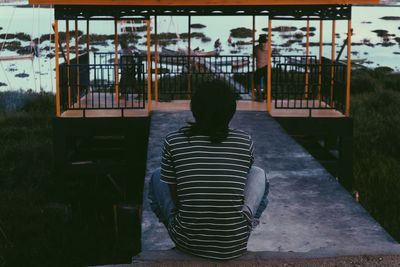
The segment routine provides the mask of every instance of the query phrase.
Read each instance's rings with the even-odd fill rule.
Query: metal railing
[[[315,60],[310,59],[308,64],[303,61],[289,63],[279,63],[273,68],[272,77],[272,98],[275,109],[335,109],[344,113],[345,106],[346,84],[346,76],[347,66],[339,63],[328,63],[320,64]]]
[[[216,78],[224,80],[229,86],[233,90],[239,95],[245,95],[250,93],[251,87],[251,77],[248,75],[251,71],[250,56],[227,56],[205,55],[194,55],[190,56],[182,55],[160,55],[158,61],[158,91],[160,100],[184,99],[188,99],[200,83],[204,81]]]
[[[93,109],[144,109],[147,92],[147,56],[138,54],[130,55],[119,55],[118,65],[115,61],[115,53],[94,53],[93,63],[89,64],[87,54],[80,56],[78,65],[75,59],[71,60],[70,64],[60,64],[60,97],[62,110],[76,109],[80,110]],[[346,86],[346,65],[324,60],[320,63],[315,56],[296,56],[272,55],[272,101],[276,109],[335,109],[343,112],[345,108]],[[151,56],[151,70],[152,89],[155,90],[155,81],[158,81],[158,100],[163,101],[179,99],[190,99],[191,95],[202,81],[218,78],[223,80],[238,94],[239,98],[250,98],[253,75],[252,60],[251,56],[185,55],[164,55],[158,57],[157,62],[158,72],[156,77],[154,55]]]
[[[60,65],[60,102],[62,111],[71,110],[117,109],[145,109],[145,93],[146,81],[145,77],[144,64],[134,56],[121,56],[118,64],[115,64],[115,60],[108,56],[98,55],[94,55],[94,63],[88,65],[88,56],[86,54],[79,57],[79,64],[75,59],[71,60],[69,64],[64,63]],[[118,71],[116,75],[116,68]]]

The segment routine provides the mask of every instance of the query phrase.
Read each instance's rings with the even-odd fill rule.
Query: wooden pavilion
[[[56,91],[55,148],[57,166],[67,170],[88,165],[93,172],[107,169],[107,163],[98,169],[92,160],[82,159],[79,147],[87,141],[79,141],[79,136],[101,139],[105,136],[121,137],[122,147],[126,148],[126,157],[132,158],[128,150],[137,151],[135,163],[127,161],[125,170],[141,169],[139,176],[143,177],[151,111],[176,111],[189,109],[189,100],[196,82],[213,77],[225,79],[242,99],[254,95],[254,75],[255,66],[253,56],[240,56],[198,55],[191,51],[191,16],[253,16],[253,45],[255,41],[255,17],[268,17],[268,61],[265,85],[265,101],[238,100],[238,110],[265,111],[278,120],[291,135],[310,135],[324,138],[323,146],[329,150],[336,145],[339,156],[335,166],[340,166],[337,177],[346,177],[342,182],[351,188],[352,165],[352,121],[350,117],[351,43],[352,32],[351,15],[352,4],[377,4],[379,0],[332,0],[328,1],[312,0],[297,1],[293,0],[221,0],[191,1],[151,0],[143,1],[129,0],[29,0],[32,5],[53,5],[55,9],[54,28],[55,33]],[[188,49],[184,55],[159,54],[157,32],[157,16],[188,16]],[[272,55],[272,33],[273,21],[290,20],[302,21],[306,24],[305,39],[305,53],[297,56]],[[119,22],[128,20],[144,22],[147,32],[147,50],[137,54],[121,55],[118,46],[127,40],[121,40],[118,31]],[[114,53],[101,53],[91,52],[90,24],[100,20],[112,23],[114,27]],[[336,21],[347,21],[347,57],[344,63],[336,58]],[[310,56],[310,21],[319,21],[319,56]],[[332,35],[331,58],[323,57],[323,21],[331,21]],[[59,34],[59,23],[65,21],[65,33]],[[169,102],[161,101],[162,94],[167,94]],[[155,26],[151,35],[151,21],[153,17]],[[123,75],[133,78],[123,82]],[[86,29],[78,28],[86,21]],[[245,82],[236,82],[237,76]],[[79,30],[87,30],[83,36]],[[154,43],[154,52],[150,50]],[[117,160],[117,166],[122,162]]]
[[[152,1],[115,1],[100,0],[94,1],[30,0],[30,4],[36,5],[49,4],[55,6],[55,42],[60,44],[56,49],[57,109],[57,117],[95,116],[139,116],[147,115],[143,108],[149,112],[153,109],[169,109],[175,107],[188,108],[188,102],[159,104],[159,85],[161,60],[158,54],[157,24],[154,28],[154,53],[150,53],[151,37],[151,29],[150,20],[153,16],[156,25],[158,16],[166,15],[189,16],[187,63],[188,97],[190,97],[193,73],[190,69],[199,59],[193,57],[190,45],[190,17],[195,16],[203,16],[207,15],[218,16],[230,15],[239,16],[253,16],[253,44],[255,39],[254,25],[256,16],[268,17],[268,26],[269,50],[265,105],[244,103],[239,102],[239,108],[246,109],[266,110],[273,116],[297,116],[332,117],[349,116],[350,108],[350,82],[351,68],[345,68],[351,65],[351,4],[377,4],[378,0],[356,0],[320,1],[316,0],[296,1],[255,0],[249,1],[214,1]],[[121,101],[121,90],[120,85],[121,69],[125,68],[119,58],[118,21],[141,19],[147,21],[147,54],[143,61],[135,58],[135,62],[144,62],[143,76],[135,79],[144,82],[139,85],[146,88],[141,96],[143,101],[135,101],[130,91],[127,97],[128,101]],[[115,55],[109,58],[108,67],[95,62],[89,62],[90,57],[75,48],[75,58],[71,59],[71,51],[70,34],[75,40],[75,47],[79,47],[78,24],[81,20],[86,21],[86,44],[85,51],[90,51],[90,22],[98,20],[112,20],[115,25]],[[296,20],[305,21],[307,26],[305,55],[300,58],[275,58],[272,54],[272,24],[274,20]],[[335,43],[336,23],[340,20],[348,21],[347,46],[347,64],[339,64],[336,58]],[[305,88],[301,91],[286,97],[282,96],[289,90],[282,79],[281,71],[302,73],[301,86]],[[320,21],[320,48],[318,57],[309,56],[310,19]],[[332,56],[330,60],[322,58],[323,21],[332,21]],[[114,77],[108,77],[106,95],[103,88],[96,89],[91,80],[91,72],[104,74],[105,68],[114,73]],[[61,19],[65,22],[66,33],[61,41],[58,30]],[[64,63],[60,64],[59,46],[62,50],[65,42]],[[141,68],[138,64],[133,67],[134,75],[138,76]],[[70,22],[75,22],[75,29],[70,32]],[[249,67],[248,72],[254,72],[254,65]],[[250,92],[254,94],[254,83],[252,83]],[[274,78],[274,68],[279,70]],[[147,75],[153,71],[154,75]]]

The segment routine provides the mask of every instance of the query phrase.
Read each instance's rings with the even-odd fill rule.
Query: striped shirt
[[[247,175],[253,162],[253,143],[250,136],[242,131],[230,129],[228,137],[220,143],[210,143],[209,137],[199,135],[188,137],[181,131],[172,132],[165,138],[161,165],[161,181],[170,184],[176,184],[179,207],[168,230],[173,241],[179,249],[198,256],[222,260],[236,258],[246,252],[249,233],[249,218],[242,211],[244,199],[244,191]]]

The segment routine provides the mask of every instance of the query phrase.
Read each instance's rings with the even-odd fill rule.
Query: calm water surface
[[[353,43],[359,43],[367,41],[375,45],[373,47],[362,45],[353,46],[353,52],[352,59],[363,60],[365,65],[370,67],[383,66],[389,66],[400,72],[400,54],[400,45],[393,39],[400,35],[400,21],[391,21],[379,19],[384,16],[400,16],[400,6],[392,7],[371,7],[355,6],[353,10]],[[40,59],[20,61],[6,61],[0,62],[0,84],[4,82],[8,86],[0,86],[0,90],[21,89],[25,90],[30,89],[37,91],[41,88],[47,91],[52,91],[54,86],[54,74],[52,70],[54,66],[54,61],[46,58],[48,52],[43,50]],[[54,13],[53,9],[45,8],[17,8],[13,6],[0,6],[0,29],[0,34],[7,32],[11,33],[24,32],[28,34],[33,38],[52,32],[51,25]],[[212,50],[214,41],[219,37],[222,43],[223,54],[230,55],[232,49],[227,45],[230,29],[240,27],[252,28],[252,17],[246,16],[242,17],[224,16],[192,17],[192,23],[200,23],[207,26],[202,29],[192,29],[192,31],[202,32],[213,41],[205,43],[198,39],[192,39],[192,48],[199,46],[199,49]],[[188,19],[184,17],[169,17],[163,16],[158,19],[158,32],[173,32],[177,34],[188,31]],[[305,54],[305,49],[299,44],[295,44],[288,48],[282,48],[278,46],[288,41],[278,32],[274,32],[273,45],[280,50],[280,54]],[[112,34],[114,30],[114,25],[112,21],[101,21],[90,23],[90,32],[98,34]],[[335,40],[336,46],[336,51],[338,51],[346,38],[347,22],[338,20],[336,32],[341,35]],[[383,29],[394,35],[388,41],[395,44],[388,47],[382,46],[383,40],[372,30]],[[294,26],[298,28],[305,27],[307,22],[279,21],[273,21],[273,27],[284,26]],[[267,28],[267,17],[257,16],[256,21],[257,36],[262,32],[261,28]],[[331,44],[331,22],[327,20],[324,24],[324,42]],[[315,36],[310,38],[310,42],[319,42],[319,22],[311,22],[311,26],[317,28]],[[171,49],[186,48],[188,44],[184,39],[176,45],[167,46]],[[101,51],[115,51],[110,41],[108,46],[94,46]],[[323,49],[323,55],[327,57],[331,56],[331,45],[325,45]],[[239,54],[250,54],[252,46],[242,46]],[[17,53],[2,49],[0,56],[15,55]],[[316,56],[319,52],[318,47],[311,47],[310,53]],[[14,77],[19,73],[26,73],[30,77],[22,78]],[[44,42],[40,45],[41,49],[50,46],[50,42]],[[81,22],[78,27],[84,31],[87,23]],[[65,24],[63,21],[60,25],[60,31],[65,31]],[[138,44],[138,49],[146,49],[143,45]],[[23,46],[29,45],[29,42],[21,42]],[[343,54],[342,59],[346,58],[346,49]],[[4,40],[0,39],[0,50]],[[143,37],[139,43],[145,42]],[[249,41],[252,39],[248,38],[242,40]],[[145,32],[139,34],[144,37]],[[71,22],[70,29],[74,27]]]

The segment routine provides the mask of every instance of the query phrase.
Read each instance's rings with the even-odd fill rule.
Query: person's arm
[[[169,187],[172,198],[175,205],[177,208],[179,205],[179,203],[177,195],[177,188],[176,184],[169,184]]]
[[[161,167],[161,181],[162,181],[168,184],[170,190],[171,196],[176,207],[178,207],[178,202],[176,180],[176,175],[174,166],[171,153],[170,150],[170,146],[167,140],[164,141],[164,146],[162,154]]]

